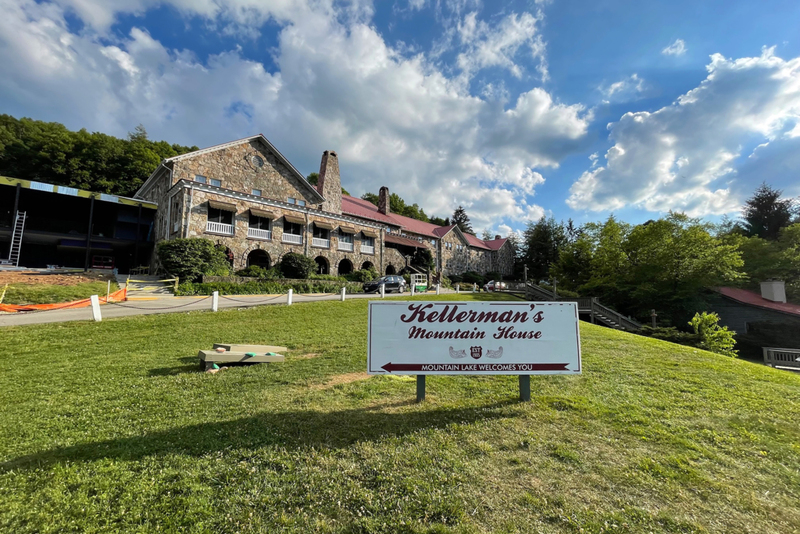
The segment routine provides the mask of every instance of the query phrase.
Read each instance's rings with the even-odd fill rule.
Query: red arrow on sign
[[[505,363],[499,364],[395,364],[389,362],[380,368],[390,373],[394,371],[452,371],[461,372],[466,371],[479,372],[483,371],[488,372],[501,370],[506,371],[567,371],[567,363],[536,363],[514,364]]]

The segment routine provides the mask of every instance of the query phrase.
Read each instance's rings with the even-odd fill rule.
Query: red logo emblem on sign
[[[481,358],[482,354],[482,347],[478,346],[474,346],[470,348],[472,358],[477,359]]]

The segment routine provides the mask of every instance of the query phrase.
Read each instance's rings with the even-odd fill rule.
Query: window
[[[249,221],[249,228],[264,230],[270,230],[270,219],[256,216],[250,214]]]
[[[315,225],[313,225],[313,236],[314,238],[325,239],[329,239],[329,230],[322,228],[318,227],[315,223]]]
[[[297,205],[300,206],[305,206],[306,204],[307,203],[303,200],[297,200]]]
[[[431,244],[435,246],[436,244],[436,243],[435,239],[432,239],[430,240]]]
[[[345,233],[340,231],[339,234],[339,241],[343,243],[353,243],[353,238],[352,234]]]
[[[295,204],[299,206],[305,206],[306,204],[305,200],[300,200],[295,198],[289,197],[286,201],[290,204]]]
[[[365,236],[362,239],[362,245],[370,247],[374,247],[374,238]]]
[[[207,179],[205,176],[201,175],[195,175],[195,181],[201,183],[207,183]]]
[[[210,181],[210,185],[217,187],[221,187],[221,182],[220,180],[211,178]]]
[[[258,189],[252,189],[251,192],[252,195],[257,196],[262,196],[262,190]]]
[[[296,223],[292,223],[284,220],[284,234],[301,235],[303,234],[303,229],[301,224]]]
[[[233,212],[210,207],[208,209],[208,221],[211,222],[221,223],[230,225],[233,224]]]

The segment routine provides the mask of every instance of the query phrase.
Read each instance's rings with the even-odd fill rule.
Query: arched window
[[[339,262],[338,269],[338,274],[341,275],[348,274],[353,272],[353,265],[351,261],[347,259],[343,259]]]

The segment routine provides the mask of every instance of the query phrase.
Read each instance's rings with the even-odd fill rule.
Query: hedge
[[[216,290],[222,295],[267,294],[286,294],[290,288],[296,294],[315,293],[340,293],[343,286],[348,293],[363,293],[363,285],[359,283],[309,280],[256,280],[251,279],[243,283],[225,281],[205,281],[201,283],[181,283],[174,294],[181,296],[202,295],[210,295]],[[237,278],[235,277],[205,277],[210,278]]]

